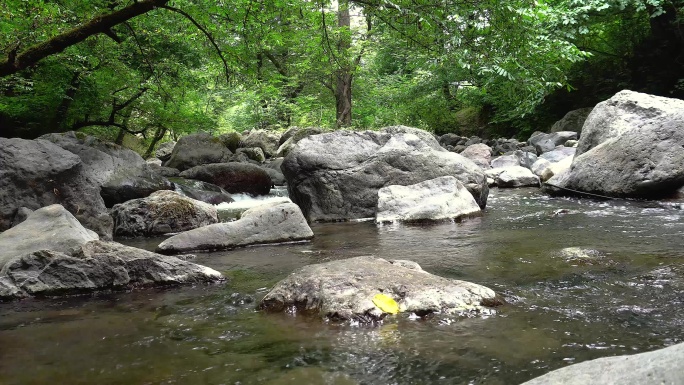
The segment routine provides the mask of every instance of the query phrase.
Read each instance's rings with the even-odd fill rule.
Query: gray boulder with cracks
[[[390,261],[369,256],[358,257],[311,265],[303,267],[278,283],[274,287],[261,301],[260,308],[276,312],[294,309],[298,312],[337,319],[364,319],[375,320],[383,317],[383,311],[374,304],[373,299],[376,295],[382,293],[394,299],[398,303],[400,312],[414,313],[421,316],[438,312],[453,314],[464,312],[476,312],[487,306],[494,306],[501,303],[495,292],[487,287],[468,282],[440,277],[423,271],[416,262],[402,260]]]

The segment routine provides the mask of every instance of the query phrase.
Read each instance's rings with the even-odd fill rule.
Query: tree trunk
[[[120,128],[116,139],[114,143],[118,145],[123,145],[123,141],[124,139],[127,131],[122,128]]]
[[[49,125],[50,129],[50,132],[60,132],[65,121],[69,109],[80,86],[81,71],[77,71],[73,75],[60,104],[57,109]]]
[[[341,37],[338,43],[338,51],[339,55],[338,59],[340,67],[337,71],[336,76],[335,98],[336,102],[336,127],[347,127],[351,125],[352,111],[352,65],[349,51],[351,46],[351,29],[349,6],[349,0],[339,0],[338,5],[338,26],[341,32]]]
[[[163,138],[167,131],[165,127],[159,126],[155,132],[153,139],[152,137],[152,141],[150,144],[143,157],[146,159],[150,158],[155,148],[157,143]]]

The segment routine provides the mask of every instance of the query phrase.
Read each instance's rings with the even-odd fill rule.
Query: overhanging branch
[[[34,65],[41,60],[51,55],[62,52],[67,48],[83,41],[89,37],[101,33],[111,35],[110,32],[113,27],[135,17],[146,13],[156,8],[164,6],[169,0],[140,0],[126,7],[111,13],[97,16],[84,24],[53,37],[42,43],[33,46],[20,53],[9,54],[6,60],[0,61],[0,77],[8,76]]]

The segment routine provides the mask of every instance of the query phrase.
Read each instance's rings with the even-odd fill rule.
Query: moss
[[[160,202],[156,202],[150,206],[151,212],[155,218],[168,218],[176,220],[194,216],[195,212],[195,209],[192,203],[179,197],[171,196]]]

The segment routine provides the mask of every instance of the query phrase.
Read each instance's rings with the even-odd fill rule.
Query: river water
[[[647,351],[684,341],[684,212],[679,202],[599,201],[547,197],[535,189],[493,190],[484,216],[455,223],[416,226],[396,225],[377,226],[372,222],[313,224],[315,240],[304,244],[253,247],[230,251],[199,254],[196,261],[225,273],[232,281],[221,285],[141,290],[53,300],[29,300],[0,305],[0,384],[517,384],[560,367],[594,358]],[[416,260],[428,272],[487,285],[502,294],[509,302],[492,314],[470,318],[436,317],[415,321],[407,313],[388,318],[379,326],[339,324],[285,314],[265,314],[254,310],[256,303],[274,283],[303,265],[362,255]],[[591,258],[570,258],[559,252],[567,246],[598,250]],[[139,247],[154,248],[162,239],[121,241]]]

